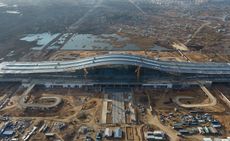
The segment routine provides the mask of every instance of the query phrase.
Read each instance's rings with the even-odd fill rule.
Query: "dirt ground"
[[[160,114],[166,115],[176,110],[179,115],[188,113],[192,110],[203,111],[212,114],[214,118],[219,120],[224,127],[225,131],[224,136],[229,135],[230,129],[230,123],[228,119],[230,119],[229,110],[223,102],[218,97],[218,95],[215,90],[211,89],[211,91],[217,99],[218,101],[217,105],[213,107],[187,109],[180,107],[172,101],[172,98],[176,96],[190,96],[195,98],[193,99],[180,101],[187,104],[202,103],[207,103],[207,97],[199,87],[180,90],[166,89],[168,90],[154,89],[134,89],[133,98],[133,102],[136,107],[144,107],[145,111],[144,112],[137,108],[137,116],[140,123],[136,125],[133,125],[129,123],[121,125],[105,124],[104,125],[100,123],[102,111],[103,94],[92,91],[74,88],[64,88],[46,89],[42,87],[35,87],[31,93],[32,100],[42,96],[57,96],[63,99],[64,103],[54,111],[45,112],[25,111],[18,106],[18,100],[22,94],[16,94],[11,98],[10,103],[4,108],[0,110],[0,114],[7,113],[13,120],[26,119],[32,120],[34,126],[43,121],[48,124],[50,128],[49,132],[53,132],[56,134],[56,138],[61,138],[67,140],[84,140],[86,135],[78,132],[82,126],[86,126],[90,131],[86,134],[94,138],[95,138],[97,132],[108,127],[114,129],[121,126],[124,132],[123,141],[127,138],[131,141],[137,141],[144,138],[143,131],[152,129],[165,131],[168,135],[170,139],[177,141],[179,140],[179,138],[176,131],[172,129],[172,123],[169,122],[162,124],[159,118]],[[193,136],[188,136],[181,140],[199,140],[204,137],[200,135]],[[62,122],[69,126],[61,130],[55,128],[56,122]],[[43,134],[39,133],[32,137],[36,140],[48,140]],[[228,91],[227,87],[222,85],[217,87],[224,93]]]
[[[83,125],[91,129],[87,134],[94,138],[95,138],[97,131],[98,133],[101,129],[103,130],[107,127],[114,129],[117,127],[122,127],[123,131],[127,130],[125,125],[101,125],[100,120],[101,119],[103,94],[88,91],[81,89],[71,89],[64,88],[46,89],[42,87],[35,87],[31,92],[30,102],[32,102],[32,99],[36,99],[42,96],[57,96],[63,99],[64,103],[57,108],[56,110],[52,111],[38,111],[34,110],[30,111],[26,111],[18,105],[18,100],[22,94],[17,94],[11,98],[12,104],[11,106],[7,106],[0,111],[1,114],[6,113],[8,116],[13,117],[13,120],[25,119],[29,119],[33,121],[34,126],[41,121],[45,121],[51,130],[47,131],[55,133],[57,138],[59,137],[65,140],[75,140],[84,141],[86,135],[78,132],[78,131]],[[64,122],[69,127],[59,131],[55,129],[53,125],[57,122]],[[140,136],[139,138],[137,131],[138,126],[136,127],[130,126],[133,131],[133,141],[139,140]],[[44,134],[38,133],[31,139],[38,140],[50,140],[44,136]],[[126,135],[124,131],[123,139],[121,140],[125,141]],[[29,130],[30,128],[26,129]]]
[[[135,96],[136,102],[137,102],[142,104],[148,106],[148,104],[146,105],[146,99],[150,98],[150,103],[152,111],[154,116],[147,116],[147,121],[151,123],[162,130],[167,132],[170,138],[175,138],[175,141],[179,140],[178,136],[176,134],[175,130],[172,130],[172,123],[170,122],[162,124],[159,120],[160,120],[159,114],[160,115],[161,114],[166,115],[172,112],[176,109],[178,112],[177,111],[178,116],[185,114],[187,114],[191,111],[202,111],[206,113],[207,112],[213,115],[214,118],[220,121],[224,128],[225,134],[224,132],[223,137],[228,136],[230,135],[229,132],[229,122],[227,119],[230,117],[228,108],[221,100],[222,99],[217,98],[218,102],[216,106],[204,108],[190,108],[188,109],[180,107],[177,104],[173,103],[172,98],[176,96],[190,96],[195,98],[191,100],[183,100],[182,102],[187,104],[202,103],[207,103],[207,97],[200,88],[189,88],[191,89],[177,90],[149,90],[139,91],[135,92]],[[196,141],[202,140],[203,136],[199,135],[195,135],[193,136],[187,136],[187,137],[183,139],[181,137],[181,140],[198,140]],[[217,97],[216,93],[215,93],[211,90],[212,94],[213,92],[216,98]],[[177,118],[172,121],[177,121]]]

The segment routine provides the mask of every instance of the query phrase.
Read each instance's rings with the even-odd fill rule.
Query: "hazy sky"
[[[84,3],[82,2],[87,3],[93,3],[98,0],[0,0],[0,2],[11,4],[16,4],[31,5],[41,5],[55,3],[68,3],[75,4]]]
[[[63,4],[78,5],[87,4],[87,5],[89,4],[93,6],[99,2],[102,3],[107,2],[105,3],[109,3],[111,1],[124,2],[126,1],[131,3],[135,6],[137,7],[140,6],[140,3],[147,3],[155,5],[167,5],[169,6],[173,4],[176,5],[180,6],[184,6],[186,7],[191,5],[192,4],[198,5],[201,4],[209,2],[222,2],[224,1],[229,2],[230,0],[0,0],[0,3],[5,3],[11,5],[26,6],[32,5],[39,6],[44,6],[58,4],[62,5]]]

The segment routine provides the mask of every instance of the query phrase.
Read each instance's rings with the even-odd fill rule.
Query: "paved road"
[[[96,0],[98,1],[94,1],[93,5],[92,3],[93,7],[92,7],[79,19],[68,28],[68,31],[71,32],[73,30],[77,30],[85,21],[86,20],[88,19],[91,14],[93,15],[95,10],[100,7],[104,0]]]
[[[166,61],[154,60],[150,59],[139,56],[130,55],[126,54],[108,54],[99,56],[86,58],[78,60],[70,61],[61,61],[39,62],[4,62],[0,63],[0,74],[40,74],[60,72],[72,72],[76,70],[80,70],[86,68],[101,66],[110,65],[126,65],[139,66],[156,70],[173,73],[194,74],[226,75],[230,75],[230,63],[202,63],[180,62]]]

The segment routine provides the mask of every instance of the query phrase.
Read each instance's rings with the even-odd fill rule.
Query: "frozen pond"
[[[91,50],[95,51],[99,50],[100,51],[118,51],[131,50],[136,51],[143,50],[143,48],[141,48],[135,44],[131,43],[128,43],[129,38],[127,37],[123,37],[119,35],[115,34],[104,34],[100,35],[84,34],[74,34],[67,42],[62,48],[62,50]],[[167,49],[157,46],[152,45],[154,46],[152,47],[150,47],[149,50],[162,50]],[[120,47],[116,47],[115,44],[120,44],[121,42],[122,46]],[[126,44],[123,44],[124,43]]]
[[[109,42],[111,40],[107,39],[100,38],[94,35],[88,34],[74,34],[69,41],[64,45],[62,49],[65,50],[108,50],[113,48]]]
[[[7,7],[7,4],[3,4],[5,3],[0,2],[0,7]]]
[[[11,14],[20,14],[20,12],[18,11],[11,10],[7,10],[6,13]]]
[[[120,42],[128,40],[130,38],[119,36],[121,35],[113,34],[102,34],[101,37],[104,38],[112,38],[116,40],[118,42]]]
[[[32,49],[36,50],[40,50],[44,48],[44,47],[58,36],[61,34],[59,33],[54,34],[48,33],[42,33],[40,34],[29,34],[26,36],[20,39],[20,40],[30,42],[36,42],[37,46],[33,47]]]
[[[47,49],[58,49],[62,46],[63,46],[68,37],[72,35],[72,33],[65,33],[61,35],[58,40],[57,40],[50,45]]]
[[[20,39],[20,40],[30,42],[34,42],[37,44],[31,49],[36,50],[42,50],[45,46],[47,50],[48,49],[52,49],[57,50],[61,48],[61,50],[67,50],[86,51],[138,51],[145,50],[132,42],[131,43],[128,37],[124,37],[116,34],[103,34],[99,35],[85,34],[79,34],[65,33],[61,35],[60,33],[53,34],[49,33],[42,33],[40,34],[30,34]],[[169,50],[167,49],[159,46],[153,45],[147,48],[147,49],[152,51],[156,51]]]

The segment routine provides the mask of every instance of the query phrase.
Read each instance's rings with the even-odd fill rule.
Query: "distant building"
[[[212,141],[212,139],[210,138],[203,138],[203,141]]]
[[[162,131],[156,131],[152,132],[148,131],[150,132],[146,132],[145,137],[147,141],[154,140],[165,140],[166,138],[166,134]]]
[[[53,133],[45,133],[45,136],[48,137],[54,137],[56,135]]]
[[[106,128],[104,134],[105,137],[108,138],[112,137],[113,133],[113,131],[108,128]]]
[[[116,128],[114,131],[114,138],[121,139],[122,137],[122,129],[120,128]]]
[[[11,136],[15,133],[14,132],[13,130],[7,130],[3,132],[2,135],[5,136]]]

